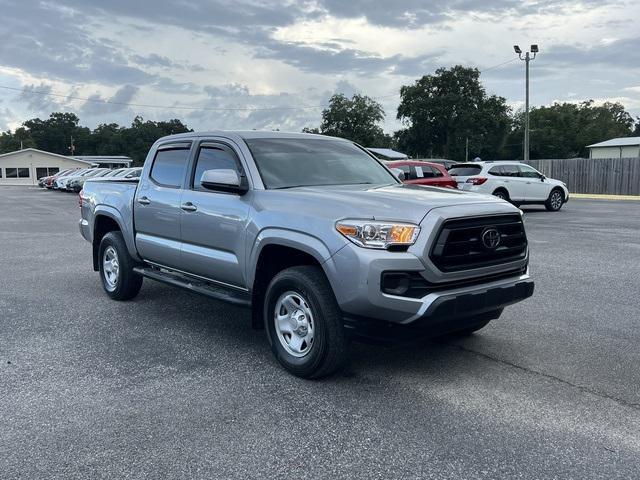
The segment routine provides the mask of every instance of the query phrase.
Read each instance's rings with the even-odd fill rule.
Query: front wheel
[[[548,211],[559,211],[563,205],[564,201],[564,197],[563,192],[555,188],[550,194],[546,202],[545,201],[545,206]]]
[[[140,291],[144,278],[133,271],[134,265],[134,261],[129,254],[121,232],[113,231],[106,234],[101,241],[99,251],[99,271],[103,287],[108,296],[115,300],[128,300],[134,298]]]
[[[320,266],[299,266],[286,269],[277,274],[270,283],[265,294],[264,313],[265,329],[274,354],[281,365],[292,374],[304,378],[317,378],[328,375],[340,369],[345,363],[347,356],[347,342],[344,331],[341,313],[330,285]]]

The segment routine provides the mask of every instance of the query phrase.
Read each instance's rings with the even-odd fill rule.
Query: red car
[[[421,161],[402,160],[386,162],[387,166],[392,169],[398,169],[404,171],[404,178],[403,182],[407,184],[413,184],[452,188],[457,189],[457,182],[449,174],[444,166],[439,164]]]

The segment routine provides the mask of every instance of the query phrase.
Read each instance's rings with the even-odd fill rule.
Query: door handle
[[[531,182],[526,182],[527,185],[531,185],[533,183]]]
[[[148,205],[152,202],[145,196],[138,198],[137,202],[142,205]]]
[[[191,202],[187,202],[181,205],[181,209],[188,212],[193,212],[197,211],[197,207],[193,204]]]

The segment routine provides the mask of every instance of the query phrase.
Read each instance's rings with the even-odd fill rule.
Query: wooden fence
[[[631,195],[640,195],[640,158],[618,158],[604,159],[576,158],[574,159],[547,159],[531,160],[527,163],[549,177],[565,181],[571,193],[608,194]]]

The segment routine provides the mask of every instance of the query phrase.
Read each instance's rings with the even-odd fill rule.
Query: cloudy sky
[[[320,124],[320,112],[332,93],[363,93],[378,99],[387,110],[386,131],[392,131],[400,126],[395,118],[399,87],[439,68],[459,64],[478,67],[488,91],[505,97],[514,108],[522,106],[524,95],[524,64],[516,59],[511,45],[538,43],[542,52],[532,65],[531,101],[533,105],[588,99],[621,101],[635,116],[640,115],[640,3],[636,0],[430,0],[316,0],[300,1],[220,0],[165,1],[161,0],[0,0],[0,129],[14,128],[29,117],[45,117],[52,111],[74,111],[87,126],[113,122],[128,125],[136,114],[152,120],[180,118],[195,130],[245,128],[295,130]]]

